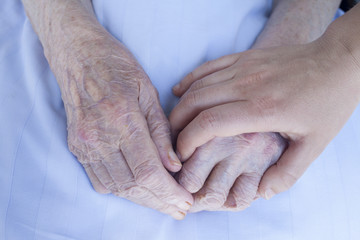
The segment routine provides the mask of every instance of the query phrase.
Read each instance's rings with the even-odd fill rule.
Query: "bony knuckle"
[[[236,198],[236,210],[239,211],[243,210],[250,206],[252,201],[252,199],[248,198]]]
[[[148,191],[147,191],[142,187],[134,183],[134,184],[131,185],[118,191],[117,195],[123,197],[127,199],[146,199],[148,196]]]
[[[134,175],[136,183],[141,186],[154,186],[154,187],[159,184],[159,177],[160,167],[151,163],[147,162],[143,162],[138,166],[134,169]]]
[[[195,174],[194,174],[190,171],[186,170],[183,168],[179,177],[179,183],[186,189],[190,192],[193,193],[197,192],[202,186],[203,185],[203,181]]]
[[[170,136],[170,125],[168,121],[164,121],[161,119],[157,120],[159,121],[153,121],[150,123],[149,124],[149,129],[151,133],[156,135],[158,134],[163,135],[167,137]]]
[[[251,189],[247,188],[240,188],[242,189],[238,189],[235,191],[233,193],[236,204],[236,208],[239,210],[241,210],[249,206],[250,206],[251,203],[256,194],[256,190],[254,191],[248,191]]]
[[[227,197],[226,193],[221,192],[218,190],[210,190],[212,191],[207,190],[210,191],[206,193],[205,196],[202,201],[203,202],[210,206],[212,208],[219,208],[225,204]]]
[[[286,143],[279,134],[275,133],[267,133],[267,137],[266,145],[263,152],[266,156],[270,156],[271,162],[275,162],[280,156],[286,147]]]
[[[199,92],[197,91],[191,91],[187,93],[184,100],[184,104],[187,106],[196,106],[199,100]]]

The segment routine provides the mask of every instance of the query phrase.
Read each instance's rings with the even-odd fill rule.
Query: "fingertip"
[[[266,199],[270,199],[275,195],[288,190],[293,186],[305,171],[310,164],[309,157],[311,146],[303,143],[292,143],[277,162],[266,171],[263,176],[260,183],[259,188],[259,192],[262,198]],[[312,159],[311,156],[310,154],[310,159]]]
[[[171,214],[172,217],[176,220],[183,220],[185,218],[186,214],[185,212],[181,211],[176,211],[176,212]]]
[[[182,164],[178,157],[174,152],[173,150],[170,150],[168,153],[169,166],[170,169],[167,169],[173,172],[178,172],[182,168]]]
[[[105,186],[92,184],[93,187],[96,192],[100,194],[107,194],[111,193],[111,191],[104,187]]]
[[[275,165],[271,167],[264,173],[264,174],[260,182],[258,190],[257,195],[258,196],[264,199],[268,200],[278,193],[274,191],[273,187],[273,183],[278,181],[275,179],[278,177],[276,173],[275,167],[277,165]]]
[[[275,164],[266,171],[260,183],[259,188],[259,193],[262,198],[268,200],[280,193],[288,190],[296,181],[292,176],[290,180],[290,175],[278,169],[278,166]]]
[[[180,132],[178,135],[177,141],[176,144],[176,153],[181,162],[183,162],[187,160],[190,157],[194,151],[193,151],[189,148],[187,146],[188,141],[187,141],[185,136],[184,136],[183,132]],[[186,148],[189,151],[185,151]],[[191,154],[187,153],[190,152],[191,152]]]
[[[180,84],[176,84],[172,89],[173,94],[178,97],[181,97],[182,93],[181,95],[181,88]]]
[[[172,146],[171,149],[166,152],[162,153],[160,153],[162,162],[164,167],[169,171],[175,173],[180,171],[182,167],[182,165],[180,161],[172,149]]]

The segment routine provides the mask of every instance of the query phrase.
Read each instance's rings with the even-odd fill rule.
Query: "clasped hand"
[[[160,105],[157,92],[141,67],[126,48],[119,42],[107,34],[100,43],[96,40],[87,42],[84,47],[72,53],[82,57],[67,56],[75,61],[67,65],[67,74],[62,76],[63,82],[62,93],[68,120],[68,146],[85,169],[95,190],[101,193],[110,193],[130,200],[141,205],[155,209],[179,219],[183,218],[192,205],[191,211],[210,210],[241,210],[248,206],[255,197],[260,179],[265,170],[278,159],[285,145],[280,136],[273,133],[246,134],[224,138],[216,138],[200,147],[184,165],[178,177],[179,185],[168,171],[177,173],[181,168],[181,164],[173,150],[170,133],[170,125]]]

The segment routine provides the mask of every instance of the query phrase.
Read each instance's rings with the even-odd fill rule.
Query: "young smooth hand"
[[[189,159],[194,153],[196,149],[216,137],[228,137],[244,133],[259,132],[278,132],[289,141],[289,146],[277,163],[267,170],[263,177],[258,191],[262,197],[269,199],[275,194],[286,190],[291,187],[304,172],[310,164],[323,150],[343,126],[359,102],[359,90],[360,66],[347,46],[340,42],[332,41],[331,29],[328,34],[311,43],[299,45],[253,50],[226,56],[204,64],[185,77],[173,90],[176,95],[182,98],[171,114],[170,119],[171,125],[175,132],[180,132],[177,139],[177,146],[178,154],[183,161]]]

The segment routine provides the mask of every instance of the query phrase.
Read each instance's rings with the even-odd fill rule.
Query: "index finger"
[[[179,134],[177,140],[177,150],[181,161],[185,161],[193,154],[197,147],[199,147],[216,137],[226,137],[233,136],[244,133],[261,132],[280,132],[280,124],[278,120],[276,123],[271,115],[263,116],[255,111],[249,102],[245,101],[236,102],[220,105],[203,111],[184,128]]]
[[[173,93],[177,96],[181,96],[186,92],[193,82],[202,78],[208,75],[226,68],[230,66],[235,63],[238,58],[239,57],[235,54],[231,54],[233,55],[224,56],[214,60],[206,62],[191,72],[183,79],[173,88]]]
[[[127,163],[133,174],[137,184],[148,189],[156,195],[160,199],[169,204],[175,205],[184,210],[188,210],[193,202],[193,198],[190,193],[180,186],[166,170],[162,164],[159,154],[155,145],[151,138],[145,117],[143,115],[140,111],[134,111],[126,115],[126,123],[127,127],[122,130],[122,135],[120,141],[120,148],[125,158]]]

